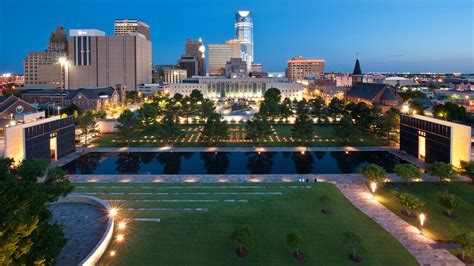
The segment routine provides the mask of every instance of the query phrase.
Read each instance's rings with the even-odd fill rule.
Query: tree
[[[456,177],[456,172],[451,164],[442,162],[435,162],[430,164],[429,164],[427,168],[430,173],[434,176],[438,178],[438,179],[441,184],[455,179]]]
[[[296,119],[294,126],[293,124],[292,132],[292,136],[297,139],[302,141],[304,145],[305,142],[306,143],[312,139],[314,134],[313,125],[309,118],[310,117],[306,114],[300,114]]]
[[[439,196],[438,201],[440,205],[446,208],[446,212],[447,216],[452,217],[454,217],[454,211],[466,204],[463,200],[455,195],[448,192],[449,191],[445,191],[441,193],[439,193]]]
[[[153,128],[156,124],[156,119],[158,115],[158,108],[157,104],[151,103],[144,103],[143,105],[138,112],[138,119],[143,127],[143,128],[147,130]]]
[[[293,232],[288,234],[287,235],[286,239],[287,241],[287,245],[294,250],[296,254],[293,256],[299,258],[301,255],[299,247],[305,244],[304,238],[302,234],[298,232]]]
[[[264,94],[264,99],[260,107],[260,112],[273,120],[279,115],[281,96],[281,91],[275,88],[271,88],[267,90],[266,90]]]
[[[320,201],[323,206],[323,209],[321,211],[326,214],[330,214],[331,212],[330,204],[331,200],[327,195],[324,195],[320,197]]]
[[[341,119],[335,127],[334,130],[334,134],[343,144],[348,145],[352,143],[354,141],[360,138],[360,133],[359,131],[352,121],[352,120],[349,116],[345,115]]]
[[[213,102],[207,99],[206,99],[201,103],[199,113],[200,118],[204,120],[206,119],[215,113],[215,106]]]
[[[402,192],[392,191],[392,192],[397,199],[400,205],[404,208],[404,212],[405,212],[407,216],[413,216],[413,212],[419,212],[424,208],[425,204],[425,202],[419,198],[411,194]]]
[[[0,158],[0,203],[0,251],[0,265],[26,265],[41,264],[54,265],[57,256],[67,241],[60,226],[49,222],[51,214],[47,207],[47,203],[56,201],[59,197],[67,195],[72,189],[68,179],[60,168],[53,168],[48,170],[48,161],[39,159],[31,159],[25,160],[14,170],[13,165],[13,160],[9,158]],[[44,182],[38,182],[38,178],[46,177]]]
[[[250,139],[257,140],[259,144],[260,143],[260,139],[272,135],[271,126],[267,119],[263,114],[257,113],[251,120],[247,122],[246,128],[247,132],[247,137]]]
[[[349,232],[344,232],[343,237],[343,244],[347,249],[351,250],[350,257],[352,260],[357,261],[361,261],[361,257],[356,253],[359,252],[363,249],[361,238],[356,234],[352,232],[348,231]]]
[[[289,98],[285,98],[282,102],[279,107],[279,114],[281,119],[287,121],[290,116],[294,114],[293,113],[291,107],[291,101]]]
[[[396,165],[394,170],[395,170],[396,175],[402,178],[402,179],[406,184],[408,186],[410,181],[421,178],[421,173],[417,167],[411,164],[400,164]]]
[[[466,257],[465,255],[466,251],[474,249],[474,231],[466,231],[464,230],[462,231],[458,229],[456,232],[455,237],[455,241],[459,243],[460,244],[462,248],[462,252],[461,257],[462,261],[466,261]]]
[[[175,117],[173,113],[169,111],[168,111],[163,118],[161,123],[158,128],[158,134],[164,139],[168,141],[178,138],[181,136],[181,132],[176,122],[175,121]]]
[[[217,143],[219,142],[227,136],[227,127],[226,123],[222,119],[221,115],[214,113],[209,117],[204,125],[203,129],[202,134],[206,140],[212,143]]]
[[[197,103],[199,101],[203,101],[204,99],[203,94],[201,93],[202,92],[196,89],[193,89],[191,92],[190,96],[189,96],[191,100],[192,101]]]
[[[474,184],[474,161],[464,162],[463,160],[461,163],[461,173],[465,176],[469,177],[472,181]]]
[[[376,124],[378,135],[385,138],[387,141],[387,145],[390,145],[391,137],[390,133],[393,132],[398,129],[399,125],[400,117],[399,111],[395,108],[391,108],[390,110],[386,112],[380,117],[376,120]]]
[[[236,242],[239,246],[238,251],[237,249],[239,255],[240,253],[242,256],[246,256],[247,254],[245,247],[250,247],[254,245],[253,232],[248,224],[243,224],[245,225],[237,225],[229,237],[229,239],[230,239]]]
[[[469,118],[464,107],[452,102],[447,102],[443,104],[436,104],[433,108],[433,113],[436,118],[444,119],[445,120],[452,121],[469,122]]]
[[[308,104],[309,106],[311,115],[318,119],[318,121],[322,121],[321,120],[326,117],[327,113],[326,103],[322,97],[315,97],[317,98],[310,99]]]
[[[333,98],[332,98],[328,106],[328,109],[331,116],[336,117],[337,117],[344,114],[345,113],[343,101],[335,97]]]
[[[91,111],[85,111],[77,120],[77,126],[80,131],[80,136],[85,138],[84,139],[84,145],[87,146],[87,142],[90,135],[98,132],[97,127],[97,126],[94,115]]]
[[[380,166],[376,164],[371,163],[361,168],[361,173],[366,177],[369,182],[382,183],[386,174],[386,173],[385,169]]]
[[[137,127],[139,123],[134,113],[128,109],[123,112],[117,120],[118,124],[115,127],[117,128],[118,132],[117,132],[120,137],[127,143],[127,147],[129,146],[130,142],[134,137],[135,136]]]

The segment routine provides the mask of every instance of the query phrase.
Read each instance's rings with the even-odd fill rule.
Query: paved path
[[[106,228],[106,224],[103,219],[104,215],[101,211],[90,205],[79,203],[57,203],[49,205],[49,209],[51,210],[52,214],[51,222],[56,222],[61,225],[62,225],[65,236],[68,240],[57,259],[57,265],[78,265],[92,250],[101,238]]]
[[[433,240],[420,234],[418,229],[405,221],[389,210],[379,202],[373,199],[370,192],[365,184],[363,178],[350,181],[342,181],[336,182],[336,185],[350,202],[382,227],[400,242],[415,258],[421,265],[428,265],[432,266],[443,265],[449,266],[464,265],[460,260],[445,249],[436,249],[432,247],[437,243]]]

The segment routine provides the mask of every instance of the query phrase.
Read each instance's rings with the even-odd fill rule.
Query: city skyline
[[[403,0],[387,3],[380,1],[366,1],[359,3],[352,1],[339,1],[335,4],[325,0],[318,3],[300,0],[290,7],[283,1],[274,1],[270,6],[263,1],[231,1],[224,6],[217,1],[202,1],[199,5],[191,0],[178,3],[167,1],[152,2],[138,0],[137,5],[117,8],[111,6],[109,0],[98,3],[86,1],[87,5],[81,6],[69,1],[67,5],[52,1],[36,3],[32,1],[17,3],[8,0],[2,2],[0,12],[6,23],[0,33],[0,72],[22,73],[24,58],[28,51],[44,51],[50,33],[59,25],[68,29],[91,28],[102,30],[109,34],[113,34],[115,18],[139,19],[150,25],[153,59],[153,64],[173,64],[182,53],[183,43],[189,38],[196,39],[201,36],[205,45],[212,43],[223,43],[234,36],[234,13],[239,10],[250,10],[254,24],[255,63],[263,63],[265,71],[284,71],[288,59],[299,55],[309,58],[321,58],[326,60],[325,71],[351,72],[357,51],[366,72],[474,72],[474,64],[472,10],[473,4],[469,1],[419,1],[411,2]],[[23,12],[22,17],[14,12],[6,12],[8,6],[14,6]],[[155,8],[144,8],[148,5],[165,8],[167,12],[157,12]],[[71,10],[68,6],[75,6],[71,14],[47,16]],[[14,41],[7,42],[7,36],[13,32],[15,36]],[[107,7],[107,13],[101,12]]]

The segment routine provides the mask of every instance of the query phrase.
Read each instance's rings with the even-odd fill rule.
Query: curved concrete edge
[[[114,222],[113,218],[108,217],[107,226],[105,231],[100,240],[96,245],[92,251],[78,264],[80,265],[89,266],[96,265],[102,256],[105,252],[113,236]],[[59,199],[56,203],[82,203],[92,205],[99,208],[104,209],[108,209],[109,207],[108,203],[98,198],[90,196],[82,195],[70,195]]]

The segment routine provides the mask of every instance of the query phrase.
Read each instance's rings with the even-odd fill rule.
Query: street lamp
[[[404,113],[408,113],[410,110],[409,106],[405,104],[405,105],[402,106],[402,112]]]
[[[68,76],[69,72],[68,67],[68,61],[66,57],[60,57],[58,60],[59,64],[63,67],[64,67],[64,82],[63,87],[64,89],[68,89]]]

